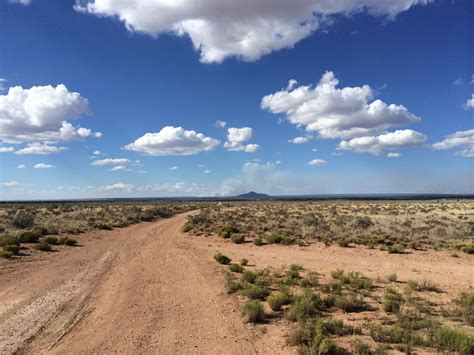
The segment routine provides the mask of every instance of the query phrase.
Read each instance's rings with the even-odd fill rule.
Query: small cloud
[[[6,186],[4,187],[10,188],[18,186],[18,182],[16,181],[9,181],[11,182],[6,182],[0,183],[1,186]]]
[[[3,153],[12,152],[16,149],[13,147],[8,147],[0,146],[0,153]]]
[[[24,164],[19,164],[17,167],[17,169],[25,169],[26,167],[26,165]]]
[[[8,0],[8,2],[15,4],[19,4],[25,6],[26,6],[30,5],[31,1],[32,0]]]
[[[303,144],[309,141],[309,138],[307,137],[294,137],[296,138],[291,139],[288,141],[289,143],[298,144]]]
[[[227,124],[226,122],[221,120],[217,120],[216,122],[215,120],[215,125],[216,127],[225,128]]]
[[[206,166],[207,165],[200,164],[196,167],[201,168],[205,168]]]
[[[387,157],[390,158],[400,158],[402,155],[399,153],[395,153],[391,152],[387,154]]]
[[[39,163],[34,166],[35,169],[50,169],[55,168],[55,166],[50,164],[40,163]]]
[[[103,192],[120,191],[129,191],[133,190],[134,186],[135,185],[130,184],[126,184],[121,182],[115,184],[103,186],[102,186],[98,189]]]
[[[113,171],[129,171],[131,170],[127,168],[127,167],[123,165],[118,165],[120,166],[116,166],[108,170]]]
[[[149,172],[148,171],[141,170],[137,171],[137,172],[141,174],[145,174]]]
[[[22,149],[16,151],[15,154],[24,155],[26,154],[43,155],[55,154],[63,151],[68,149],[69,148],[49,145],[46,143],[29,143],[28,146]]]
[[[318,150],[315,148],[312,149],[313,152],[317,152]]]
[[[466,110],[467,109],[471,109],[474,108],[474,94],[472,94],[471,98],[468,99],[464,106]]]
[[[474,73],[471,77],[471,82],[470,80],[469,85],[473,85],[474,83]]]
[[[242,144],[248,141],[252,138],[253,131],[251,127],[246,127],[238,128],[232,127],[227,129],[227,140],[224,145],[225,148],[230,151],[241,151],[245,152],[250,153],[256,152],[259,148],[259,144]]]
[[[297,80],[293,79],[290,79],[287,86],[286,91],[290,91],[298,84]]]
[[[211,173],[211,170],[205,170],[204,173],[207,174]]]
[[[93,155],[97,155],[95,156],[100,155],[102,154],[100,150],[95,150],[93,153]]]
[[[464,84],[464,81],[462,77],[457,78],[456,80],[454,80],[452,84],[455,86],[460,86]]]
[[[318,166],[325,165],[326,163],[326,161],[321,159],[314,159],[310,161],[309,160],[308,165],[314,166]]]
[[[91,165],[99,166],[110,165],[115,165],[120,164],[120,165],[132,163],[132,161],[128,159],[124,158],[108,158],[106,159],[96,160],[91,163]]]
[[[169,170],[173,170],[171,171],[177,170],[180,168],[177,166],[172,166],[167,169]]]

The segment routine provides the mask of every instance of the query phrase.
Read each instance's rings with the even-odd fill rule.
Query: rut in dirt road
[[[17,307],[11,315],[3,314],[0,320],[0,335],[0,348],[1,352],[43,353],[98,352],[222,353],[243,354],[278,350],[271,344],[265,344],[249,325],[243,324],[236,300],[225,293],[223,274],[206,252],[194,247],[180,231],[187,214],[153,223],[147,223],[107,233],[74,251],[75,255],[69,256],[53,255],[50,263],[31,271],[18,287],[17,297],[28,301]],[[59,265],[67,277],[49,280],[57,285],[52,289],[34,290],[44,273],[53,272]],[[1,295],[7,297],[13,294],[12,289]]]

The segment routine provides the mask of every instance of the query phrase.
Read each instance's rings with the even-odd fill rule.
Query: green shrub
[[[464,333],[456,329],[447,327],[440,327],[434,329],[430,334],[430,339],[433,344],[438,350],[443,351],[450,351],[457,352],[463,355],[470,355],[474,354],[474,337]]]
[[[226,239],[230,238],[234,233],[238,233],[239,231],[236,226],[227,225],[222,227],[221,227],[218,233],[219,235],[220,236]]]
[[[232,236],[230,238],[233,243],[237,244],[241,244],[245,242],[245,238],[244,234],[232,234]]]
[[[8,259],[12,257],[13,255],[13,253],[9,251],[1,250],[0,251],[0,257],[3,258]]]
[[[221,264],[226,265],[230,264],[231,260],[231,259],[219,252],[220,253],[215,254],[214,257],[214,258],[217,262]]]
[[[253,241],[254,245],[259,246],[261,246],[263,243],[263,241],[261,237],[256,237]]]
[[[280,291],[276,291],[269,295],[266,300],[270,307],[273,311],[277,311],[281,310],[282,306],[289,303],[290,301],[290,296],[287,294]]]
[[[17,238],[20,243],[35,243],[39,242],[39,239],[42,235],[41,231],[35,230],[31,231],[25,231],[19,234]]]
[[[240,265],[245,266],[248,264],[248,259],[244,258],[240,260]]]
[[[349,247],[350,243],[350,241],[344,238],[340,238],[339,240],[338,238],[337,244],[341,247]]]
[[[334,304],[335,307],[340,309],[344,311],[345,312],[358,312],[363,311],[366,307],[364,302],[362,298],[359,296],[352,294],[347,294],[345,295],[340,295],[336,296]]]
[[[3,250],[9,252],[13,253],[15,255],[19,254],[20,250],[20,246],[16,244],[11,244],[13,245],[7,245],[3,246]]]
[[[392,254],[402,254],[404,252],[405,248],[403,245],[399,244],[395,244],[387,247],[387,251]]]
[[[239,264],[238,264],[233,263],[229,265],[229,270],[232,272],[238,273],[242,273],[244,270],[244,268]]]
[[[52,251],[52,249],[51,244],[47,243],[43,241],[41,241],[41,242],[35,245],[35,249],[39,250],[40,251]]]
[[[468,324],[472,326],[474,326],[474,290],[467,290],[469,291],[462,292],[459,297],[456,301],[459,307],[459,312],[460,314],[466,322]]]
[[[257,300],[253,300],[246,303],[243,308],[243,312],[245,319],[246,322],[254,323],[258,323],[263,321],[264,319],[264,313],[263,306],[261,302]]]
[[[266,236],[266,241],[270,244],[278,244],[282,242],[283,238],[282,236],[275,233],[271,233],[273,234]]]
[[[374,353],[369,345],[357,339],[357,340],[354,341],[353,345],[354,349],[354,353],[358,355],[370,355],[374,354]]]
[[[268,293],[268,291],[264,288],[253,284],[249,284],[251,285],[247,285],[242,291],[242,294],[250,299],[259,300],[263,300],[267,297]]]
[[[387,276],[387,280],[390,282],[396,282],[398,278],[398,277],[396,273],[392,273],[388,275]]]
[[[50,236],[43,238],[43,242],[53,245],[58,245],[59,243],[59,239],[56,237]]]
[[[397,313],[400,309],[403,302],[403,298],[401,294],[398,293],[395,289],[391,288],[386,288],[385,293],[383,300],[383,304],[382,306],[383,310],[389,313]]]
[[[62,244],[68,246],[76,246],[78,244],[77,240],[76,240],[72,238],[65,237],[60,239],[59,240],[59,244]]]
[[[16,228],[23,229],[32,227],[34,224],[34,220],[35,218],[33,214],[29,212],[22,210],[18,210],[20,211],[17,211],[12,221],[12,225]]]
[[[250,271],[244,271],[242,275],[242,279],[247,282],[250,283],[255,283],[256,278],[256,274]]]
[[[15,237],[10,235],[6,235],[1,237],[0,238],[0,246],[11,245],[19,245],[20,243],[17,237]]]
[[[286,312],[285,315],[289,320],[294,321],[301,321],[316,315],[318,311],[324,309],[324,302],[319,294],[306,291],[301,295],[295,297],[293,302]]]
[[[317,273],[310,273],[300,281],[301,286],[307,288],[314,287],[318,286],[319,282],[319,280],[316,274]]]

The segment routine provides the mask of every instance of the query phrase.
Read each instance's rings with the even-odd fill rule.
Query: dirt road
[[[95,232],[80,238],[82,247],[63,249],[57,253],[39,253],[28,262],[22,260],[15,264],[2,263],[0,297],[0,353],[98,353],[144,353],[222,353],[245,354],[261,352],[280,352],[284,344],[267,341],[251,325],[243,324],[236,298],[226,295],[222,271],[205,250],[198,251],[180,231],[186,215],[179,216],[153,223],[146,223],[110,232]]]
[[[144,223],[112,231],[96,231],[79,236],[80,247],[57,247],[60,251],[53,253],[36,252],[13,260],[0,260],[0,353],[204,353],[208,354],[295,353],[294,349],[285,346],[285,325],[277,322],[254,326],[242,322],[239,298],[226,293],[222,267],[211,258],[219,250],[235,260],[248,257],[250,269],[299,263],[308,269],[325,274],[337,268],[359,271],[371,277],[384,276],[395,271],[401,279],[431,279],[452,295],[474,285],[474,258],[468,254],[453,258],[450,252],[415,252],[411,254],[393,255],[377,250],[355,248],[325,247],[318,243],[307,247],[270,245],[256,247],[253,243],[235,244],[218,237],[186,236],[180,230],[186,218],[185,214],[151,223]]]

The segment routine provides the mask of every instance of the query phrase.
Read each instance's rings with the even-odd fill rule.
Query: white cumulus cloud
[[[368,136],[353,138],[349,140],[344,140],[339,143],[338,150],[343,150],[354,151],[360,153],[370,153],[376,155],[380,154],[385,150],[397,149],[417,146],[422,144],[426,141],[427,137],[423,134],[413,130],[406,129],[404,130],[398,130],[376,136]]]
[[[117,183],[110,185],[101,186],[99,189],[100,191],[105,192],[109,192],[118,191],[116,192],[124,191],[129,192],[133,190],[134,186],[135,185],[130,184],[127,184],[120,182],[118,183]]]
[[[0,141],[18,143],[22,142],[55,141],[67,141],[75,139],[82,139],[90,136],[101,137],[101,132],[93,132],[89,129],[73,125],[66,120],[78,120],[82,115],[90,112],[88,101],[76,92],[70,92],[65,85],[60,84],[55,87],[50,85],[44,86],[34,86],[28,90],[20,86],[10,87],[6,95],[0,95],[0,124],[2,128],[0,132]]]
[[[333,17],[340,15],[347,16],[362,12],[375,16],[381,16],[391,18],[415,5],[427,3],[431,0],[292,0],[197,0],[191,1],[176,0],[76,0],[75,10],[103,17],[107,16],[119,19],[129,31],[147,34],[154,37],[164,34],[189,37],[195,49],[200,52],[202,63],[220,62],[229,57],[235,57],[250,61],[257,60],[262,56],[284,48],[290,48],[317,30],[330,24]]]
[[[215,125],[216,127],[225,128],[227,124],[226,122],[221,120],[217,120],[216,122],[215,120]]]
[[[68,149],[69,148],[49,145],[46,143],[42,143],[39,142],[35,143],[30,143],[24,148],[15,151],[15,154],[19,154],[22,155],[26,154],[45,155],[53,154],[61,152]]]
[[[300,136],[301,137],[296,137],[288,141],[289,143],[298,144],[303,144],[309,141],[309,139],[308,137],[304,137]]]
[[[129,171],[131,170],[126,167],[127,166],[121,165],[117,165],[119,166],[115,166],[108,170],[115,171]]]
[[[322,159],[314,159],[310,161],[309,160],[308,165],[314,166],[318,166],[325,165],[326,163],[326,161]]]
[[[227,129],[227,140],[224,144],[225,148],[230,151],[241,151],[245,152],[250,153],[256,152],[259,148],[259,144],[242,144],[252,139],[253,129],[249,127],[245,127],[239,128],[232,127]]]
[[[288,121],[293,124],[305,127],[307,132],[317,132],[321,138],[349,138],[383,132],[386,128],[419,122],[420,118],[412,114],[402,105],[387,104],[379,99],[373,100],[374,92],[367,84],[361,87],[350,87],[338,88],[339,81],[335,77],[334,73],[330,71],[324,74],[316,86],[301,86],[288,90],[282,90],[266,96],[261,101],[261,107],[275,114],[285,113]]]
[[[26,167],[26,165],[24,164],[19,164],[17,167],[17,169],[25,169]]]
[[[39,163],[34,166],[35,169],[51,169],[55,167],[54,165],[42,163]]]
[[[220,141],[206,136],[193,130],[186,130],[181,127],[166,126],[156,133],[147,133],[133,142],[125,146],[124,149],[139,152],[147,155],[156,156],[187,155],[193,155],[205,151],[210,151],[219,145]]]
[[[0,153],[5,153],[12,152],[16,149],[14,147],[8,146],[9,147],[5,146],[0,146]]]
[[[132,163],[132,161],[128,159],[124,158],[108,158],[106,159],[95,160],[90,164],[93,165],[99,166],[110,165],[120,165]]]
[[[458,131],[445,137],[445,139],[432,145],[434,149],[443,150],[455,148],[461,149],[455,154],[465,157],[474,157],[474,129],[463,131]]]

